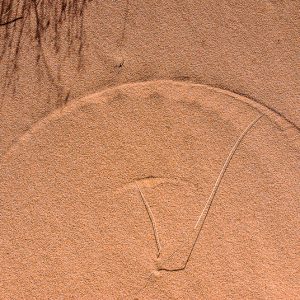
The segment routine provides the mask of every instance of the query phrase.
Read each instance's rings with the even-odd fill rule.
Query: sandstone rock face
[[[122,85],[72,101],[39,121],[16,140],[0,159],[0,299],[296,299],[298,295],[296,272],[297,238],[299,223],[299,130],[283,117],[254,101],[230,92],[203,85],[164,80]]]

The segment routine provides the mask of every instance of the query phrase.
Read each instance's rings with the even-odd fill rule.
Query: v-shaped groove
[[[220,185],[222,179],[230,162],[238,147],[242,140],[246,135],[251,128],[256,124],[261,117],[262,119],[262,115],[260,115],[260,116],[250,123],[237,140],[226,159],[217,179],[215,183],[211,193],[206,203],[204,208],[201,213],[198,219],[194,228],[195,229],[200,226],[200,228],[202,227],[209,210],[210,207],[218,189]],[[200,224],[200,222],[203,216],[203,220]]]
[[[196,244],[203,226],[217,191],[220,185],[222,179],[228,167],[230,162],[242,140],[246,136],[249,131],[264,115],[259,115],[255,120],[251,122],[238,138],[227,157],[220,172],[209,197],[205,205],[205,206],[200,215],[193,230],[196,235],[186,260],[184,262],[180,267],[174,268],[169,268],[162,266],[167,262],[182,248],[182,244],[165,260],[161,264],[159,270],[172,271],[177,271],[184,270],[186,267]]]
[[[238,138],[236,142],[232,148],[225,161],[217,179],[215,183],[211,193],[199,217],[193,230],[193,232],[197,232],[196,236],[193,243],[186,260],[182,266],[177,268],[170,268],[164,267],[164,263],[168,262],[181,248],[182,244],[167,258],[161,263],[161,267],[158,268],[158,270],[169,271],[180,271],[185,269],[189,261],[195,246],[200,235],[201,230],[203,226],[216,193],[227,168],[239,145],[249,131],[264,115],[259,115],[255,120],[251,122]],[[156,227],[151,209],[143,195],[138,185],[136,184],[140,194],[148,213],[149,217],[151,221],[159,253],[161,249]],[[136,296],[145,289],[148,285],[150,280],[154,275],[150,274],[145,285],[137,291],[134,295]],[[201,219],[203,221],[200,223]]]

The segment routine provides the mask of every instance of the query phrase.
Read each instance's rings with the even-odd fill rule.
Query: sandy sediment
[[[299,209],[298,200],[299,132],[286,118],[247,98],[204,85],[161,80],[119,86],[72,101],[63,108],[57,110],[34,125],[13,144],[0,160],[1,229],[0,266],[1,279],[0,294],[3,299],[59,298],[74,299],[252,299],[269,298],[274,299],[297,298],[296,277],[297,234]]]

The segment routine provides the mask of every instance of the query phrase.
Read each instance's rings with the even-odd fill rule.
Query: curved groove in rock
[[[56,109],[37,122],[17,139],[0,158],[0,161],[6,157],[14,149],[21,143],[33,134],[37,130],[54,120],[58,119],[62,116],[70,113],[75,109],[89,103],[95,103],[94,98],[95,96],[99,97],[103,97],[102,104],[106,103],[105,96],[110,94],[116,91],[125,90],[125,91],[131,88],[146,88],[153,87],[155,90],[155,85],[165,89],[174,89],[174,87],[197,88],[197,87],[205,90],[228,96],[235,100],[239,101],[245,104],[264,115],[281,131],[292,131],[293,139],[296,135],[296,139],[300,138],[299,134],[300,130],[296,125],[281,114],[274,110],[254,100],[227,90],[222,89],[203,84],[169,80],[155,80],[153,81],[147,81],[128,83],[113,87],[108,88],[102,91],[79,98],[75,99],[71,102],[68,102],[65,107]],[[300,147],[298,142],[295,147]],[[96,103],[100,104],[98,99]]]

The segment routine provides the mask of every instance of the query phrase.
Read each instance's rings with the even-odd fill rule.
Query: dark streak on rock
[[[18,17],[12,20],[4,22],[5,23],[0,23],[0,26],[6,26],[17,21],[21,19],[23,19],[23,17],[21,16],[19,17]]]
[[[43,44],[50,51],[52,50],[55,55],[66,56],[65,54],[76,54],[78,59],[78,69],[82,68],[83,64],[84,34],[83,22],[84,18],[84,13],[90,0],[2,0],[0,4],[0,26],[5,29],[0,31],[1,38],[0,53],[0,60],[5,66],[4,79],[1,83],[1,90],[4,95],[12,86],[14,91],[18,80],[18,72],[20,65],[20,55],[22,47],[30,41],[35,46],[32,50],[39,71],[44,70],[51,84],[54,84],[55,79],[55,75],[46,65],[46,58],[42,51]]]
[[[118,46],[122,47],[125,39],[127,23],[128,22],[129,8],[129,0],[126,0],[126,5],[125,9],[123,25],[121,34],[120,45]]]

